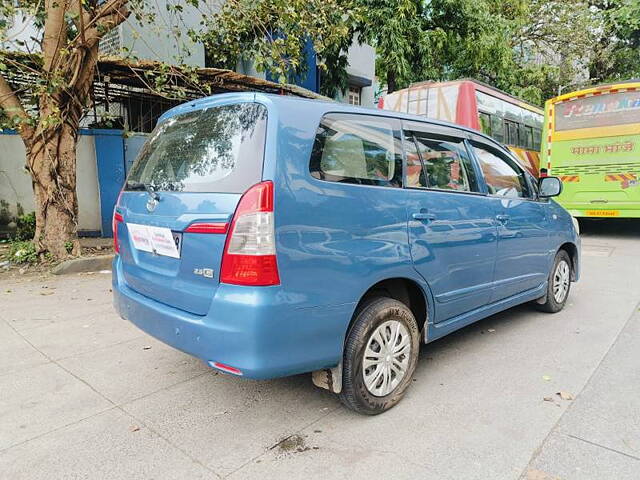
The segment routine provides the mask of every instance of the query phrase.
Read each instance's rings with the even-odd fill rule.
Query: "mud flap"
[[[312,372],[312,381],[317,387],[325,389],[337,394],[342,391],[342,362],[337,365],[337,366],[330,369],[317,370]]]

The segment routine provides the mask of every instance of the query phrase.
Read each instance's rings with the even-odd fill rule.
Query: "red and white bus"
[[[463,79],[449,82],[424,82],[413,84],[409,87],[386,95],[379,100],[378,108],[421,115],[430,118],[447,121],[478,130],[507,145],[517,156],[528,170],[538,178],[539,173],[541,138],[544,115],[543,110],[513,96],[473,79]]]

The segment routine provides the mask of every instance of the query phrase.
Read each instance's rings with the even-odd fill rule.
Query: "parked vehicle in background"
[[[522,100],[471,78],[447,82],[422,82],[384,96],[377,105],[383,109],[420,115],[429,118],[447,121],[481,131],[499,142],[507,145],[517,156],[522,165],[537,178],[539,172],[541,137],[544,111]]]
[[[115,305],[120,315],[155,337],[229,374],[262,379],[313,371],[313,382],[338,394],[347,407],[366,414],[378,414],[396,404],[411,383],[420,346],[485,317],[523,302],[536,301],[541,309],[553,313],[564,307],[571,284],[579,275],[579,237],[571,216],[549,197],[559,194],[563,184],[556,178],[536,179],[520,167],[509,150],[480,132],[416,116],[288,97],[246,93],[218,95],[179,106],[164,114],[134,163],[114,213],[115,251],[113,287]]]
[[[640,218],[640,80],[590,88],[561,95],[546,102],[545,113],[546,117],[543,141],[542,173],[558,175],[564,181],[564,190],[558,200],[575,217],[629,217]]]

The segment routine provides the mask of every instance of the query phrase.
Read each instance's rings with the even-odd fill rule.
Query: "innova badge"
[[[158,200],[155,196],[150,196],[148,199],[146,204],[146,208],[149,213],[153,212],[156,208],[158,204]]]

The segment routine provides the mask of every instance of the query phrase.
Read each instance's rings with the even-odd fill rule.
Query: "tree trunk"
[[[387,93],[390,94],[397,90],[396,73],[394,70],[390,69],[387,72]]]
[[[27,153],[27,165],[32,174],[36,211],[36,233],[34,241],[39,252],[47,251],[56,259],[79,255],[80,249],[77,237],[78,213],[76,190],[76,147],[78,126],[66,123],[38,133]]]

